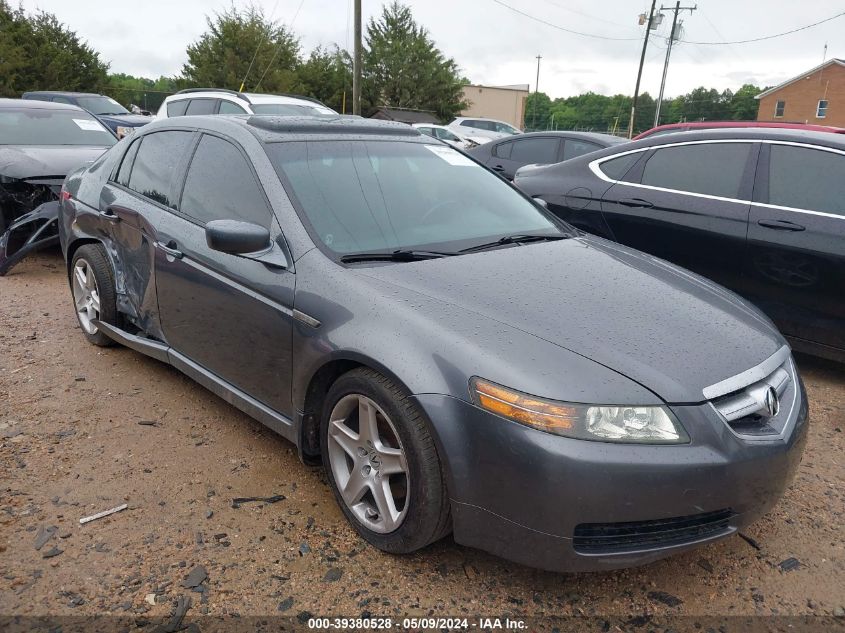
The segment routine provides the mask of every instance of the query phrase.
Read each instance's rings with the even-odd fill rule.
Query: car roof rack
[[[249,98],[243,93],[231,89],[209,88],[189,88],[177,91],[175,94],[201,93],[206,92],[213,92],[224,93],[239,97],[249,103],[251,103]]]

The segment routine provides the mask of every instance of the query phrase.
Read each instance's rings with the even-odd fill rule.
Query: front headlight
[[[590,405],[559,402],[531,396],[476,377],[470,380],[471,395],[477,405],[493,413],[542,431],[570,438],[598,441],[649,444],[680,444],[689,442],[689,437],[668,408],[661,406]]]
[[[116,131],[118,138],[121,139],[135,132],[137,128],[128,126],[117,126]]]

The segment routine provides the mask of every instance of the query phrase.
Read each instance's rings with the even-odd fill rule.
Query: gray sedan
[[[771,508],[794,476],[807,434],[807,401],[788,346],[767,318],[737,296],[696,275],[632,249],[579,233],[472,160],[406,126],[360,119],[307,119],[216,116],[152,122],[65,181],[59,231],[75,310],[84,336],[96,346],[120,343],[175,367],[293,442],[306,462],[324,464],[338,504],[361,537],[386,552],[412,553],[453,531],[455,540],[526,564],[556,570],[596,570],[640,564],[730,535]]]

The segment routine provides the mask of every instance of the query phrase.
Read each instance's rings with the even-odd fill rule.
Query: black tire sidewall
[[[425,453],[429,454],[434,442],[426,430],[419,434],[422,417],[416,404],[395,385],[383,376],[371,370],[353,370],[337,380],[327,394],[321,416],[320,436],[323,461],[332,490],[339,505],[349,521],[362,537],[377,548],[392,553],[408,553],[424,547],[442,536],[442,513],[448,512],[448,500],[443,483],[443,475],[439,460],[424,460]],[[409,469],[409,504],[408,511],[400,527],[387,534],[377,533],[364,526],[350,510],[341,496],[328,459],[328,424],[330,413],[340,399],[351,394],[364,395],[376,402],[388,416],[399,436]],[[397,402],[397,394],[402,399]]]

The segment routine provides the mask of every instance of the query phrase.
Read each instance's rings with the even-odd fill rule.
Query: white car
[[[456,117],[447,127],[452,131],[458,134],[485,139],[484,142],[522,133],[522,131],[505,122],[497,120],[491,119],[472,117]]]
[[[228,114],[245,114],[333,116],[339,114],[315,99],[300,96],[245,93],[222,89],[186,89],[166,98],[158,110],[156,118],[160,119],[191,115]]]
[[[458,149],[467,150],[489,140],[485,138],[479,142],[465,135],[455,133],[445,126],[433,124],[417,123],[411,126],[418,129],[421,133],[442,141]]]

